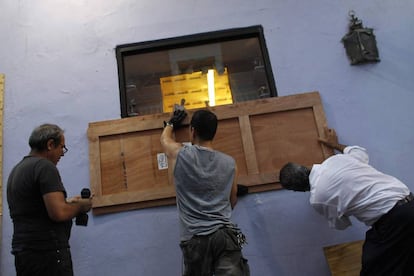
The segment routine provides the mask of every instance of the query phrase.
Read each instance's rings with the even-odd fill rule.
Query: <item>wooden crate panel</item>
[[[122,168],[121,146],[117,136],[110,136],[108,137],[103,137],[100,142],[100,165],[102,180],[101,178],[102,191],[102,195],[117,193],[128,190],[126,188],[124,174]]]
[[[156,187],[162,187],[168,184],[168,170],[158,170],[157,154],[162,152],[159,142],[159,132],[149,131],[137,132],[110,136],[101,138],[100,146],[101,158],[100,162],[102,183],[102,194],[105,195],[123,192],[138,191],[146,190]]]
[[[326,122],[318,91],[282,97],[269,98],[229,105],[218,106],[209,108],[218,116],[219,124],[216,136],[213,142],[214,148],[230,155],[236,160],[239,172],[238,183],[249,186],[249,192],[256,192],[279,189],[278,178],[280,167],[289,161],[299,162],[308,165],[321,162],[333,152],[319,144],[317,137],[322,134]],[[159,165],[163,152],[160,144],[163,122],[170,118],[170,113],[163,113],[90,123],[88,129],[91,185],[94,193],[93,211],[97,214],[170,204],[175,203],[175,194],[172,174],[174,165],[170,159],[167,169]],[[175,132],[176,140],[180,142],[189,142],[189,127],[183,127]],[[189,124],[190,119],[195,110],[188,110],[188,117],[184,120],[184,124]]]
[[[238,118],[232,118],[230,119],[226,119],[220,120],[216,136],[213,142],[213,147],[218,150],[223,152],[233,157],[236,161],[238,168],[239,174],[246,174],[247,170],[245,157],[242,150],[243,144],[241,132]]]
[[[315,161],[319,162],[323,161],[324,157],[317,140],[318,136],[317,127],[312,108],[305,108],[292,111],[287,111],[275,113],[270,113],[252,116],[250,118],[258,163],[260,172],[273,172],[275,168],[281,168],[288,160],[309,166],[315,163]],[[283,154],[268,149],[289,149],[289,151],[283,151]]]

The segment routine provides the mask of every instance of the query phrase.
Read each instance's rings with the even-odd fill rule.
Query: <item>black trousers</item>
[[[15,264],[17,276],[73,276],[73,269],[71,255],[69,248],[62,248],[64,249],[45,251],[24,251],[15,253]]]
[[[361,276],[410,276],[414,275],[414,200],[403,205],[394,207],[392,210],[380,218],[366,233],[366,238],[363,246],[362,259],[362,265]]]

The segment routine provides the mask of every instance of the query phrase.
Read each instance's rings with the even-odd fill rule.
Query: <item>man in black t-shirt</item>
[[[29,139],[31,150],[29,155],[24,157],[12,170],[9,176],[7,186],[7,199],[14,228],[12,243],[12,252],[15,256],[15,263],[17,276],[35,275],[48,276],[73,276],[73,271],[69,243],[70,233],[72,225],[72,219],[78,215],[89,211],[91,207],[91,198],[83,199],[79,196],[68,199],[58,170],[56,166],[60,159],[67,151],[63,130],[55,124],[44,124],[34,129]]]

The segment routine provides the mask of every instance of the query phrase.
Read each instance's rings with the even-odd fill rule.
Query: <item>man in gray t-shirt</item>
[[[183,274],[185,276],[206,276],[235,275],[239,276],[250,275],[247,260],[243,258],[241,248],[245,240],[244,236],[236,226],[230,220],[231,212],[237,201],[237,184],[236,180],[237,170],[235,160],[230,156],[213,149],[212,142],[216,132],[218,121],[215,114],[207,110],[198,110],[193,114],[190,124],[190,132],[191,146],[184,146],[173,139],[173,131],[179,126],[186,115],[185,110],[176,110],[170,121],[166,123],[161,138],[161,144],[169,159],[175,160],[174,177],[174,182],[176,189],[177,206],[179,211],[181,247],[183,254],[185,268]]]

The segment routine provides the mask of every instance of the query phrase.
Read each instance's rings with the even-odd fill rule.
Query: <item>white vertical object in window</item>
[[[215,90],[214,69],[209,69],[207,74],[208,90],[209,102],[209,106],[215,106]]]

